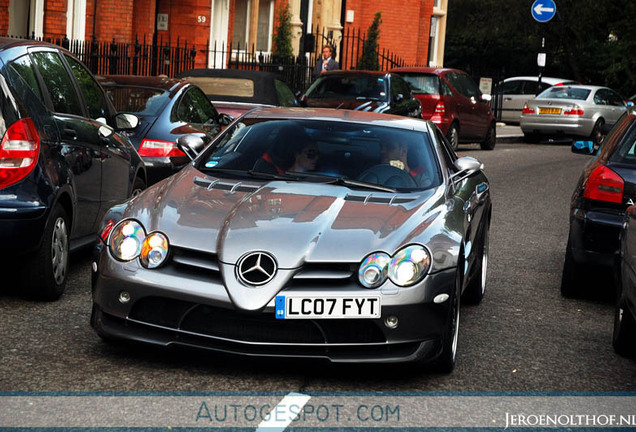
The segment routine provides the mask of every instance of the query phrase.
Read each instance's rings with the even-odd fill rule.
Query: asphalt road
[[[90,328],[90,251],[74,254],[67,293],[56,303],[38,303],[24,300],[14,295],[0,294],[0,392],[94,392],[111,391],[160,392],[169,391],[192,392],[254,391],[305,392],[399,391],[450,392],[581,392],[636,391],[636,360],[616,356],[611,345],[613,310],[611,295],[592,295],[582,299],[565,299],[560,296],[559,285],[566,241],[569,197],[587,157],[572,154],[567,145],[530,145],[512,143],[499,145],[493,152],[480,151],[476,146],[461,147],[460,154],[478,157],[486,166],[494,201],[487,294],[480,306],[462,308],[457,368],[451,375],[438,375],[395,365],[342,367],[313,362],[246,359],[195,351],[162,350],[137,346],[111,346],[101,341]],[[611,286],[601,276],[594,284],[597,293],[612,290]],[[5,274],[1,286],[11,285]]]

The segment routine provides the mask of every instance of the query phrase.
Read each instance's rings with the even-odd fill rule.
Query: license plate
[[[538,111],[540,115],[541,114],[561,114],[561,108],[545,108],[539,107]]]
[[[315,318],[326,319],[359,318],[380,318],[381,314],[381,301],[379,296],[323,296],[317,297],[295,296],[286,296],[280,295],[275,298],[276,311],[275,314],[277,319],[311,319]]]

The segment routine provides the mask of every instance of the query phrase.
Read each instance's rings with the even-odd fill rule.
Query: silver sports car
[[[542,137],[590,137],[597,144],[601,143],[606,133],[627,109],[625,101],[614,91],[605,87],[582,85],[565,85],[552,87],[544,91],[535,98],[526,102],[523,108],[520,123],[521,129],[527,141],[536,142]]]
[[[110,210],[103,220],[94,260],[92,327],[106,340],[126,339],[161,345],[196,347],[243,355],[317,358],[337,362],[366,362],[435,361],[439,370],[451,371],[455,363],[461,300],[477,304],[484,294],[488,256],[488,237],[491,213],[489,184],[476,158],[458,158],[433,122],[381,114],[327,109],[267,108],[250,112],[235,121],[179,173],[142,192],[139,196]],[[197,137],[179,142],[186,154],[194,154]]]

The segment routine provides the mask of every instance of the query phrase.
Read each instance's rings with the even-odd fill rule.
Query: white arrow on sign
[[[543,4],[540,3],[536,5],[536,6],[534,9],[535,13],[540,16],[544,12],[554,12],[554,8],[548,7],[544,7]]]

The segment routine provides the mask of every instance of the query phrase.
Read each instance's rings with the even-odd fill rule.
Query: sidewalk
[[[507,125],[504,123],[497,123],[496,128],[496,143],[502,143],[523,142],[524,136],[519,126]]]

